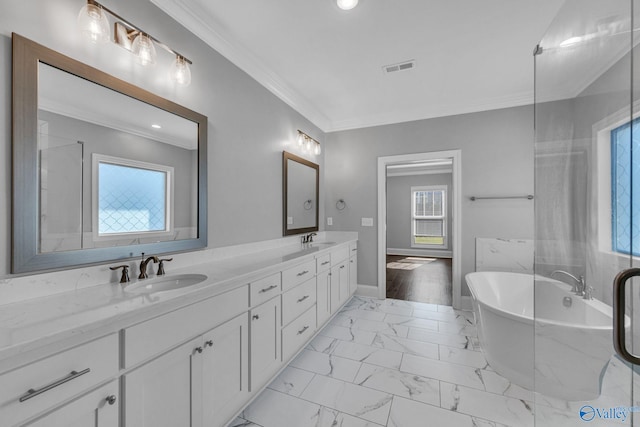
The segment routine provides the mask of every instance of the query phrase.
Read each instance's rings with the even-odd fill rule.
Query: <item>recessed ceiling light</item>
[[[337,0],[337,6],[343,10],[350,10],[356,7],[358,3],[359,0]]]
[[[156,124],[152,124],[151,127],[155,129],[161,129],[161,125]]]

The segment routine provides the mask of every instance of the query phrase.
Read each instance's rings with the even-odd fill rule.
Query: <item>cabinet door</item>
[[[325,270],[317,275],[317,323],[318,327],[324,324],[331,314],[331,299],[330,295],[331,289],[331,274],[329,270]]]
[[[280,296],[277,296],[250,311],[250,341],[251,345],[250,364],[250,382],[251,392],[263,386],[278,369],[281,363],[281,336],[280,332],[281,316],[281,305]]]
[[[357,261],[357,256],[354,256],[350,258],[349,270],[349,279],[350,291],[350,295],[352,295],[356,292],[357,288],[357,268],[358,270]]]
[[[229,420],[241,407],[248,397],[248,314],[244,313],[206,333],[203,337],[204,352],[202,354],[202,403],[203,425],[209,427],[225,425]]]
[[[196,409],[192,402],[192,396],[199,395],[198,386],[192,382],[192,369],[197,371],[197,366],[202,356],[196,349],[201,348],[201,339],[197,338],[161,356],[125,375],[124,380],[125,399],[124,406],[124,418],[126,426],[145,427],[164,427],[189,426],[196,427],[200,425],[197,421],[199,417],[195,417],[196,422],[192,423],[192,407]]]
[[[118,427],[119,423],[119,389],[117,381],[113,381],[56,410],[32,423],[28,424],[29,427]]]
[[[339,281],[340,283],[339,287],[340,289],[340,305],[344,304],[350,296],[349,271],[348,266],[348,261],[345,261],[338,266]]]
[[[330,271],[330,305],[331,313],[334,313],[340,306],[340,274],[339,269],[340,265],[332,267]]]

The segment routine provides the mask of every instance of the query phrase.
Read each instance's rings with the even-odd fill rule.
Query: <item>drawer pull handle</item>
[[[209,340],[205,342],[204,346],[205,348],[208,347],[213,347],[213,341],[211,340]]]
[[[297,332],[297,335],[299,335],[305,332],[309,327],[310,326],[304,326],[301,330]]]
[[[26,394],[25,394],[19,398],[19,402],[23,402],[52,389],[63,384],[79,377],[90,372],[90,368],[87,368],[81,371],[72,371],[66,376],[54,382],[39,389],[29,389]]]
[[[340,268],[341,269],[345,268],[345,265],[341,265]]]
[[[198,353],[199,353],[199,354],[203,352],[203,348],[200,346],[198,347],[197,347],[193,350]]]
[[[353,251],[357,251],[357,248],[353,248],[352,251],[353,253]]]
[[[330,261],[326,261],[320,264],[323,266],[326,265],[330,263]]]
[[[116,403],[117,399],[115,395],[111,395],[107,397],[106,400],[109,405],[114,405]]]
[[[306,295],[296,301],[298,302],[299,303],[305,300],[310,296],[308,295]]]
[[[266,288],[261,289],[259,292],[260,293],[268,292],[269,291],[278,287],[277,285],[274,285],[270,286]]]
[[[297,274],[297,276],[302,276],[310,272],[306,270],[303,271]]]
[[[257,314],[253,315],[252,318],[253,320],[257,320],[259,319],[259,315]]]

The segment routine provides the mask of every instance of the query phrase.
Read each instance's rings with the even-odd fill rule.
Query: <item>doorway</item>
[[[460,162],[461,150],[444,151],[384,157],[378,158],[378,297],[400,299],[459,307],[461,298],[460,267]]]

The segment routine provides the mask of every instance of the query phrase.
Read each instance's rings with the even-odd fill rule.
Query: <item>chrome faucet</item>
[[[315,236],[318,234],[314,232],[313,233],[309,233],[301,237],[301,241],[303,244],[308,243],[312,243],[313,241],[313,236]]]
[[[138,279],[143,279],[148,278],[147,270],[147,266],[148,262],[152,260],[155,264],[156,263],[160,262],[157,256],[151,256],[145,259],[144,257],[144,253],[142,253],[142,260],[140,264],[140,273],[138,277]]]
[[[587,288],[585,279],[583,275],[577,277],[572,274],[562,270],[554,270],[550,275],[551,278],[555,274],[563,274],[569,277],[574,280],[571,291],[577,294],[576,295],[585,297],[587,299],[591,299],[591,292]],[[587,291],[589,294],[587,298]]]

